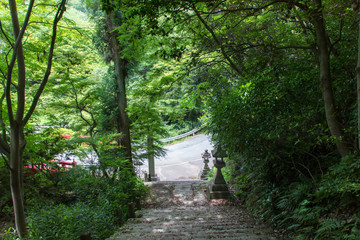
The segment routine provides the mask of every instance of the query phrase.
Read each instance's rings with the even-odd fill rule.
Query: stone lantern
[[[209,165],[208,167],[209,160],[211,156],[212,155],[208,152],[207,148],[203,154],[202,152],[202,157],[204,160],[204,167],[201,173],[200,179],[203,180],[207,180],[207,175],[209,174],[210,170]]]
[[[219,147],[220,148],[211,151],[212,155],[215,159],[213,161],[215,167],[217,168],[215,176],[213,181],[210,186],[210,199],[226,199],[229,197],[230,193],[228,187],[221,171],[221,168],[225,167],[225,163],[223,159],[225,157],[227,157],[226,153]]]

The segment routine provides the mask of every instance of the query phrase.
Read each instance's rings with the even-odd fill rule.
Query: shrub
[[[57,194],[52,194],[52,198],[48,200],[48,206],[43,202],[36,206],[36,200],[32,201],[33,205],[28,211],[28,215],[29,231],[31,239],[79,239],[80,233],[86,233],[91,234],[92,239],[104,239],[110,236],[129,216],[129,210],[128,205],[146,194],[147,190],[139,179],[131,174],[129,170],[123,169],[116,172],[110,177],[101,177],[93,175],[87,170],[78,166],[64,173],[61,180],[58,185],[57,193],[59,200],[55,201],[51,199]]]
[[[49,240],[68,239],[79,239],[79,236],[83,233],[91,234],[92,239],[104,239],[110,236],[115,231],[117,227],[114,223],[114,217],[109,210],[106,205],[102,205],[80,202],[70,205],[61,204],[52,206],[47,206],[37,211],[31,211],[28,217],[29,225],[29,235],[31,239],[45,239]]]

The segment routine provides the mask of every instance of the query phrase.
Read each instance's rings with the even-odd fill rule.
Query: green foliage
[[[58,128],[54,128],[48,127],[50,128],[42,129],[38,130],[31,133],[29,132],[26,137],[27,145],[28,147],[24,153],[24,158],[25,164],[48,161],[49,160],[53,160],[55,156],[61,153],[73,150],[75,146],[71,144],[65,136],[72,132],[65,129]]]
[[[164,151],[160,139],[181,134],[196,127],[198,113],[195,108],[188,108],[181,106],[183,86],[175,73],[177,69],[173,66],[174,61],[161,61],[163,60],[153,61],[148,60],[153,64],[139,64],[135,69],[130,79],[129,94],[129,108],[128,106],[129,115],[132,126],[131,131],[134,147],[135,157],[141,160],[149,157],[149,154],[158,157],[164,155]]]
[[[194,7],[200,12],[205,23],[201,24],[194,20],[191,24],[191,30],[197,34],[195,61],[197,69],[188,75],[194,83],[191,100],[200,100],[206,105],[206,111],[202,119],[212,136],[213,141],[226,149],[230,157],[228,162],[231,175],[230,181],[236,186],[236,193],[255,215],[271,222],[279,229],[289,232],[300,239],[328,239],[333,232],[335,239],[355,236],[358,216],[346,214],[351,208],[353,212],[358,212],[358,181],[359,173],[354,173],[353,178],[347,169],[357,169],[357,160],[340,159],[334,146],[336,139],[330,136],[324,115],[323,103],[318,81],[318,69],[312,53],[308,50],[315,41],[314,36],[308,33],[297,20],[308,18],[299,9],[277,4],[273,5],[265,11],[241,11],[235,2],[218,3],[217,7],[205,4],[199,4]],[[356,62],[354,52],[356,32],[351,23],[352,16],[338,14],[344,5],[338,4],[339,9],[326,8],[327,14],[329,37],[334,40],[338,31],[338,21],[347,26],[342,33],[344,37],[337,46],[338,54],[331,54],[333,81],[338,108],[338,113],[349,139],[353,140],[355,132],[354,105],[356,101],[353,70]],[[243,1],[240,9],[260,7],[263,2]],[[228,11],[213,12],[222,7]],[[355,219],[350,224],[346,218]],[[312,28],[310,20],[307,26]],[[346,160],[353,163],[346,165]],[[224,61],[229,65],[222,65]]]
[[[60,174],[61,177],[56,186],[40,173],[33,176],[25,182],[25,186],[34,185],[33,188],[26,187],[25,197],[26,195],[27,220],[29,224],[29,235],[30,239],[78,239],[81,233],[90,233],[93,239],[105,239],[111,235],[129,216],[129,204],[133,204],[140,200],[147,194],[148,190],[138,178],[131,173],[128,169],[124,168],[112,173],[111,177],[94,176],[90,170],[78,166]],[[16,239],[13,230],[9,229],[2,237],[6,239]],[[6,213],[4,208],[2,213]]]
[[[327,219],[323,219],[321,222],[319,229],[317,229],[315,239],[330,239],[328,238],[337,239],[343,238],[346,239],[355,239],[355,238],[348,236],[344,236],[347,234],[343,234],[349,229],[347,229],[346,222],[345,220],[338,220],[333,218],[329,218]]]
[[[201,116],[215,143],[227,150],[229,156],[225,176],[236,188],[236,194],[256,216],[273,223],[275,227],[297,239],[359,239],[359,205],[360,177],[358,152],[341,160],[334,145],[337,139],[331,136],[324,114],[323,101],[318,81],[319,65],[313,21],[307,13],[314,7],[311,1],[137,1],[133,0],[115,1],[86,1],[97,20],[95,37],[92,31],[78,30],[74,38],[64,29],[60,31],[60,48],[56,55],[55,74],[49,91],[41,104],[42,108],[37,117],[43,122],[59,125],[69,124],[80,135],[86,133],[91,137],[76,140],[86,152],[90,145],[98,154],[103,177],[110,168],[109,178],[99,178],[79,168],[63,175],[56,185],[40,175],[31,180],[39,188],[32,191],[35,200],[40,198],[47,186],[57,197],[51,209],[35,210],[31,216],[34,237],[38,234],[35,222],[39,222],[42,229],[50,229],[51,216],[73,219],[72,206],[78,215],[87,210],[92,214],[99,213],[99,225],[106,226],[101,211],[109,213],[108,220],[122,222],[127,216],[127,204],[145,192],[141,185],[126,169],[122,151],[113,141],[119,137],[113,134],[118,126],[117,97],[118,91],[113,72],[102,65],[90,41],[91,37],[97,49],[109,61],[109,39],[105,19],[99,11],[99,5],[109,13],[117,8],[116,21],[122,57],[132,62],[127,64],[129,111],[135,152],[143,149],[141,158],[162,153],[159,139],[200,125],[197,119]],[[356,60],[357,32],[356,20],[348,2],[322,0],[331,60],[330,65],[336,103],[336,110],[349,145],[356,145],[356,96],[354,74]],[[53,154],[67,147],[62,140],[42,135],[28,140],[32,150],[25,154],[26,159],[50,159]],[[33,31],[27,37],[35,42],[27,45],[35,53],[25,57],[32,60],[34,82],[38,78],[44,59],[44,42],[49,41],[46,28],[32,25]],[[3,180],[7,175],[5,161],[0,160],[0,186],[8,184]],[[0,52],[5,53],[7,42],[1,37]],[[5,17],[4,28],[7,33],[10,19]],[[85,12],[77,0],[72,5]],[[80,234],[74,230],[63,230],[69,234]],[[46,20],[41,11],[37,16],[40,20]],[[80,14],[72,20],[86,19]],[[4,68],[5,61],[0,61],[0,67]],[[37,202],[28,198],[29,205]],[[50,148],[44,148],[42,144],[49,144]],[[0,202],[8,198],[6,193]],[[76,15],[73,8],[69,14]],[[88,223],[78,222],[82,227]]]
[[[70,127],[74,130],[86,132],[89,131],[89,125],[84,121],[91,121],[91,114],[94,110],[99,111],[98,96],[97,92],[101,80],[107,68],[105,67],[92,42],[93,28],[93,23],[89,21],[83,12],[76,10],[73,6],[69,6],[65,14],[67,18],[67,26],[61,29],[58,34],[57,43],[57,50],[54,54],[55,60],[53,64],[52,73],[47,87],[39,103],[39,107],[34,118],[34,124],[42,125]],[[36,89],[38,87],[35,83],[32,88]],[[80,3],[74,2],[75,7]]]
[[[16,229],[15,229],[11,227],[9,228],[2,233],[0,233],[1,239],[8,240],[13,240],[17,239],[15,240],[19,239],[16,234]]]
[[[88,170],[78,167],[76,167],[62,174],[61,180],[58,184],[58,188],[54,189],[47,189],[52,192],[51,198],[46,201],[31,201],[28,207],[28,214],[29,230],[31,239],[78,239],[81,233],[90,233],[93,239],[104,239],[110,236],[129,216],[128,209],[128,204],[133,203],[143,197],[147,194],[147,190],[141,181],[129,171],[125,169],[114,173],[112,178],[96,177]]]
[[[107,73],[103,75],[103,78],[101,83],[101,87],[97,89],[96,95],[100,96],[99,97],[99,108],[96,110],[99,111],[99,123],[102,132],[106,132],[113,133],[119,123],[118,112],[118,108],[117,93],[118,89],[115,81],[114,70],[109,67]]]
[[[114,217],[106,206],[107,205],[94,205],[87,203],[79,202],[69,206],[62,204],[51,206],[45,206],[38,211],[33,211],[28,215],[29,223],[29,237],[32,239],[74,239],[79,239],[79,236],[83,233],[87,233],[91,234],[92,239],[104,239],[110,236],[116,229],[117,225],[114,224]]]
[[[57,155],[66,152],[73,151],[76,147],[74,144],[70,143],[64,135],[70,131],[68,130],[57,128],[48,128],[44,129],[41,129],[32,133],[29,132],[26,137],[28,148],[25,149],[23,158],[24,160],[24,167],[25,175],[24,180],[27,187],[25,190],[26,194],[25,200],[30,201],[42,201],[42,195],[47,192],[51,195],[51,189],[56,188],[62,177],[62,174],[65,170],[53,161]],[[30,169],[35,166],[38,169]],[[43,166],[43,168],[39,168],[39,166]]]
[[[124,205],[128,200],[133,200],[137,197],[143,196],[146,192],[142,192],[141,185],[137,180],[136,176],[133,176],[129,170],[125,169],[115,172],[111,178],[95,177],[90,173],[80,167],[76,167],[70,171],[65,173],[62,180],[61,184],[66,191],[72,192],[71,198],[79,199],[77,200],[82,201],[90,201],[97,198],[101,195],[107,195],[112,196],[113,193],[124,193],[128,195],[126,197],[122,197],[117,199],[114,195],[112,201],[119,201],[120,205]]]
[[[359,186],[358,181],[360,174],[358,170],[359,162],[358,157],[352,156],[348,156],[337,164],[333,165],[329,170],[317,183],[317,187],[310,181],[297,182],[291,183],[288,188],[278,189],[272,201],[277,203],[276,207],[269,210],[268,206],[263,206],[262,214],[266,214],[266,217],[273,215],[272,220],[275,225],[278,229],[284,229],[296,239],[357,239],[360,235],[360,218],[358,211],[360,207],[359,202]],[[264,203],[265,199],[259,198],[256,203]]]

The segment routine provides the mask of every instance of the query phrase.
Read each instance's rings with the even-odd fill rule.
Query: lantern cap
[[[203,158],[210,158],[211,156],[207,149],[205,149],[205,152],[201,154]]]
[[[211,150],[212,156],[216,158],[222,158],[227,157],[227,155],[225,151],[223,151],[221,147],[219,147],[213,150]]]

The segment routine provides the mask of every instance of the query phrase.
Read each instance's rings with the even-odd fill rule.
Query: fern
[[[281,198],[276,206],[282,210],[290,210],[290,211],[294,210],[295,207],[293,202],[291,200],[288,195],[286,195],[282,197]]]
[[[340,239],[344,233],[344,230],[347,230],[345,226],[346,225],[346,221],[332,218],[326,218],[328,219],[323,219],[320,223],[320,227],[317,229],[316,234],[314,240],[319,239]]]

